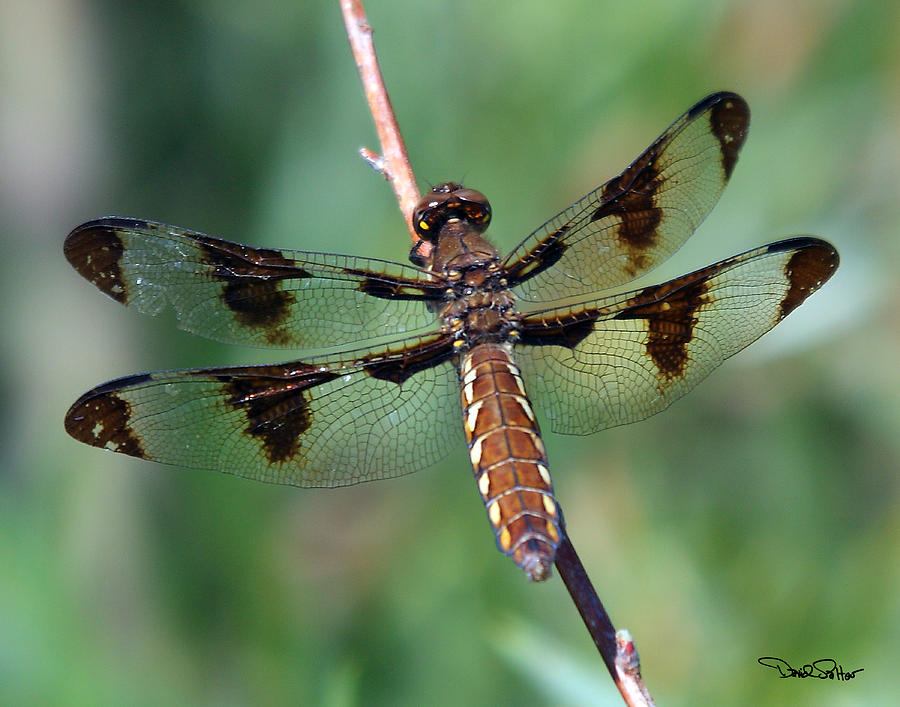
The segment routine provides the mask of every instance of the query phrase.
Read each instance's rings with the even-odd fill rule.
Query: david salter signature
[[[813,678],[846,681],[854,679],[858,673],[865,669],[861,668],[851,671],[846,671],[834,659],[821,659],[794,669],[784,659],[772,657],[761,657],[757,659],[761,665],[778,670],[781,678],[793,677],[798,678]]]

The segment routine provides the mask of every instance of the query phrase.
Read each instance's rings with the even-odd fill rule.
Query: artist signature
[[[761,665],[778,670],[781,678],[793,677],[798,678],[812,678],[848,681],[856,677],[856,674],[865,669],[861,668],[851,671],[846,671],[834,659],[821,659],[794,669],[784,659],[772,657],[761,657],[757,659]]]

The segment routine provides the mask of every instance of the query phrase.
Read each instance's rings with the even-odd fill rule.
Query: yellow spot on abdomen
[[[542,479],[548,487],[552,486],[551,478],[550,476],[549,469],[543,464],[538,463],[537,466],[540,475]]]
[[[548,521],[546,522],[547,530],[547,536],[551,538],[554,543],[558,543],[560,539],[558,532],[555,525],[552,522]]]
[[[485,401],[481,400],[469,407],[466,420],[466,424],[470,432],[474,433],[477,422],[478,416]]]
[[[498,527],[500,523],[501,519],[501,510],[498,501],[495,501],[488,505],[488,512],[489,518],[491,522],[494,527]]]
[[[549,495],[543,494],[542,497],[543,504],[546,511],[550,516],[556,517],[556,505]]]
[[[504,527],[501,531],[499,535],[499,541],[501,549],[505,552],[509,551],[511,543],[511,536],[509,531],[507,527]]]
[[[476,469],[480,463],[482,454],[482,438],[477,438],[470,450],[470,459],[472,464]]]

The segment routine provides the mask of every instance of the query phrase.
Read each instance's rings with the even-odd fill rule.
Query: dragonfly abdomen
[[[509,344],[483,343],[462,354],[460,369],[464,423],[470,457],[478,488],[486,507],[500,550],[511,557],[533,582],[549,578],[560,536],[560,514],[554,497],[546,453],[532,408],[527,398],[519,369],[513,361]]]

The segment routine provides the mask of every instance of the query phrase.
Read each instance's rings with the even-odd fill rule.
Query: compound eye
[[[467,203],[464,208],[467,219],[472,223],[485,225],[490,222],[491,214],[490,209],[485,204],[471,203]]]
[[[467,221],[473,225],[479,227],[479,231],[484,231],[489,225],[491,218],[491,208],[488,200],[482,193],[473,189],[461,188],[456,191],[456,195],[461,203],[461,207]]]
[[[417,209],[414,215],[414,229],[418,235],[427,240],[432,240],[437,237],[438,226],[436,210],[432,208],[427,210]]]

